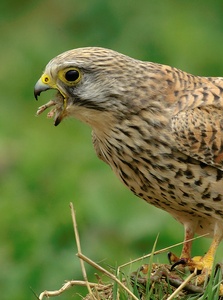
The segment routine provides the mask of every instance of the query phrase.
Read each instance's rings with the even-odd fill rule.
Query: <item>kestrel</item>
[[[66,117],[74,117],[91,126],[93,143],[97,156],[110,166],[121,181],[137,196],[149,203],[168,212],[184,226],[185,233],[183,249],[179,261],[183,261],[189,265],[194,265],[203,272],[209,273],[212,267],[216,250],[223,236],[223,77],[204,77],[194,76],[175,68],[165,65],[137,60],[114,51],[102,48],[89,47],[71,50],[63,53],[52,59],[47,65],[43,74],[36,84],[34,93],[36,98],[43,91],[54,88],[57,92],[54,99],[39,108],[37,114],[42,113],[46,108],[53,107],[48,116],[53,118],[56,126]],[[192,239],[195,233],[201,235],[206,234],[213,239],[208,252],[195,260],[191,258],[191,251]],[[172,261],[177,261],[177,257],[171,256]]]

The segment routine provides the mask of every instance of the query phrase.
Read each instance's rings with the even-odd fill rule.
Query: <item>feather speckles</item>
[[[53,105],[53,109],[47,116],[54,117],[56,126],[66,117],[75,117],[91,126],[93,131],[93,143],[98,157],[108,164],[123,183],[135,194],[146,201],[170,213],[185,226],[186,230],[203,234],[207,232],[210,236],[214,235],[216,224],[223,229],[223,78],[201,77],[192,75],[172,67],[154,63],[140,61],[111,50],[93,47],[76,49],[63,53],[50,61],[44,72],[53,84],[52,88],[59,90],[56,98],[39,108],[37,115]],[[59,74],[68,68],[78,70],[81,75],[80,79],[71,86]],[[64,104],[64,96],[66,100],[66,108]],[[38,86],[37,94],[41,93]]]

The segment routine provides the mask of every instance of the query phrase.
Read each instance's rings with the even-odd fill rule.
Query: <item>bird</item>
[[[153,62],[143,61],[136,59],[112,50],[98,47],[85,47],[66,51],[52,59],[47,65],[42,75],[35,85],[34,93],[36,101],[42,92],[54,88],[56,92],[53,99],[38,108],[37,115],[51,107],[48,117],[54,118],[54,126],[59,125],[64,118],[73,117],[92,127],[92,141],[98,158],[108,164],[117,176],[134,194],[148,203],[167,212],[184,226],[184,240],[180,258],[171,253],[170,258],[171,262],[175,264],[181,263],[200,270],[204,274],[210,274],[214,261],[216,251],[223,237],[223,77],[209,77],[195,76],[174,67]],[[204,256],[192,257],[191,253],[192,243],[195,234],[209,236],[212,240],[210,247]]]

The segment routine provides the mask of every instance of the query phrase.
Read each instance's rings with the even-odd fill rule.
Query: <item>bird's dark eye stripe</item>
[[[65,74],[65,79],[68,81],[72,82],[77,80],[80,76],[80,74],[78,70],[68,70]]]

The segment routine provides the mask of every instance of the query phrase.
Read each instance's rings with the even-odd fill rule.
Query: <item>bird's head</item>
[[[54,117],[55,125],[58,125],[64,117],[73,116],[89,124],[94,127],[114,117],[118,111],[119,117],[126,111],[130,112],[134,105],[134,99],[130,98],[137,98],[136,87],[135,89],[137,78],[142,81],[142,73],[139,69],[140,63],[136,63],[137,61],[129,57],[108,49],[92,47],[75,49],[65,52],[52,59],[47,65],[42,76],[35,85],[34,94],[37,99],[41,92],[51,89],[57,90],[56,97],[47,104],[42,106],[37,113],[39,114],[47,108],[53,106],[52,111],[47,115]],[[125,96],[128,92],[128,97]]]

